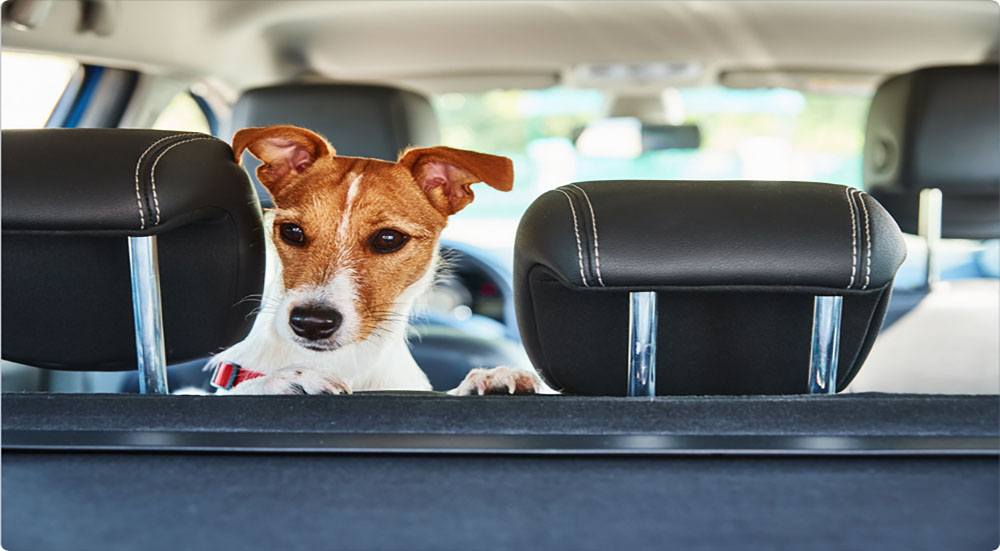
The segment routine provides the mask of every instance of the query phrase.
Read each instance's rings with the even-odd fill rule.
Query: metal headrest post
[[[809,393],[814,394],[835,394],[837,390],[837,381],[843,296],[814,296],[810,361],[809,368]]]
[[[158,263],[157,240],[156,236],[128,237],[129,256],[137,358],[139,387],[141,394],[168,394],[167,373],[162,315],[162,307]]]
[[[927,188],[921,190],[919,194],[918,213],[918,234],[924,241],[926,248],[926,258],[925,287],[930,288],[940,280],[940,268],[938,252],[942,234],[942,220],[943,196],[941,190],[936,188]]]
[[[656,366],[657,294],[653,292],[630,292],[629,297],[629,346],[627,395],[653,398],[656,394]],[[814,301],[809,372],[809,392],[813,394],[836,394],[843,296],[815,296]]]
[[[652,399],[656,394],[656,349],[657,327],[657,292],[629,292],[629,343],[627,396],[644,396]]]

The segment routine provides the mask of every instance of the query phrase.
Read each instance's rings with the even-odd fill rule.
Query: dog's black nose
[[[292,309],[289,320],[289,324],[296,335],[311,340],[318,340],[327,338],[334,334],[341,324],[342,316],[338,311],[320,306],[300,306]]]

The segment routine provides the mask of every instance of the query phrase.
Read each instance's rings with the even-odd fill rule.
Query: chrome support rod
[[[629,297],[629,336],[628,379],[627,396],[642,396],[653,398],[656,394],[656,349],[657,327],[657,292],[630,292]]]
[[[835,394],[837,390],[837,381],[841,320],[843,297],[837,296],[815,296],[812,326],[811,349],[811,355],[809,369],[809,393],[814,394]]]
[[[156,235],[155,236],[128,237],[128,241],[137,360],[140,392],[144,394],[168,394],[166,359],[161,306],[161,298]]]
[[[924,241],[926,249],[926,277],[925,284],[928,289],[940,280],[940,268],[938,254],[942,231],[942,211],[943,203],[942,192],[934,187],[920,190],[918,208],[918,234]]]

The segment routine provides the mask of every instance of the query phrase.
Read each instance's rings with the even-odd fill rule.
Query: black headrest
[[[376,158],[395,161],[401,151],[410,146],[430,146],[439,144],[439,132],[435,114],[428,99],[414,92],[380,85],[321,84],[285,84],[246,91],[235,104],[231,121],[231,134],[240,128],[290,124],[314,130],[328,139],[339,155]],[[243,161],[252,174],[258,163],[248,153]],[[270,204],[269,195],[258,186],[263,203]]]
[[[795,182],[649,181],[608,181],[565,186],[541,195],[525,213],[518,229],[515,248],[515,298],[522,339],[533,363],[554,386],[573,393],[619,395],[625,393],[629,291],[658,291],[660,311],[657,388],[658,394],[798,394],[807,391],[813,296],[844,296],[838,389],[849,383],[860,367],[878,331],[895,274],[906,253],[899,227],[878,203],[864,193],[844,186]]]
[[[998,65],[987,65],[926,68],[890,78],[880,85],[872,101],[867,122],[864,156],[864,185],[897,220],[904,231],[916,234],[919,191],[926,188],[940,188],[943,194],[943,237],[983,239],[1000,237],[1000,217],[997,210],[1000,197],[1000,116],[997,105],[1000,94]]]
[[[259,206],[245,173],[233,160],[231,148],[220,140],[199,134],[143,130],[98,129],[3,130],[2,167],[3,194],[2,215],[2,351],[4,359],[49,368],[91,370],[134,370],[136,363],[127,237],[157,235],[167,358],[170,363],[206,356],[244,337],[251,321],[246,318],[256,304],[241,300],[262,290],[264,267],[264,248]]]

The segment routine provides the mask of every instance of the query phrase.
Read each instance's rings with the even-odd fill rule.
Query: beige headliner
[[[698,62],[706,69],[698,82],[714,82],[721,70],[795,68],[844,73],[892,73],[930,64],[978,62],[997,58],[998,4],[987,1],[831,2],[822,1],[744,2],[343,2],[131,1],[116,4],[118,23],[111,37],[77,33],[79,2],[57,2],[45,23],[33,31],[3,30],[4,47],[66,53],[75,57],[169,74],[216,77],[235,90],[295,77],[310,72],[334,79],[388,81],[432,91],[550,85],[577,63],[665,61]]]

